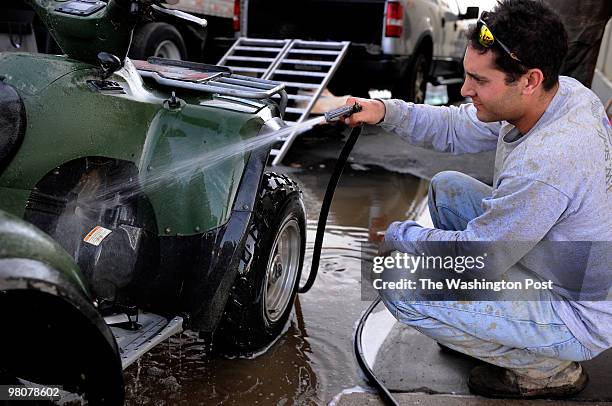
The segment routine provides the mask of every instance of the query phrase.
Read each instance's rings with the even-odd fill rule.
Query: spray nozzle
[[[331,111],[325,113],[325,118],[327,122],[335,121],[342,117],[348,117],[355,113],[362,111],[362,106],[356,102],[352,105],[347,105]]]

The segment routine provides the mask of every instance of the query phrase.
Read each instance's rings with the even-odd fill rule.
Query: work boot
[[[511,398],[522,399],[545,398],[564,398],[571,397],[579,393],[587,386],[588,376],[579,363],[573,362],[568,367],[551,377],[542,379],[535,379],[518,375],[511,370],[488,364],[478,366],[472,369],[468,381],[469,390],[478,395],[494,398]]]

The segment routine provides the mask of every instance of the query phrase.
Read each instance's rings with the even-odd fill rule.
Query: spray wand
[[[347,118],[354,114],[362,111],[362,106],[356,102],[352,105],[347,105],[331,111],[324,113],[325,118],[328,123],[336,121],[343,117]]]

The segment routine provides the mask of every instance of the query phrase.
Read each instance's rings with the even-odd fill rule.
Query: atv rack
[[[161,86],[213,93],[220,95],[251,99],[271,99],[277,94],[280,98],[279,107],[282,114],[287,107],[288,98],[284,83],[241,75],[233,74],[231,70],[225,67],[192,62],[180,61],[152,57],[145,61],[132,60],[140,75],[144,78],[150,78]]]

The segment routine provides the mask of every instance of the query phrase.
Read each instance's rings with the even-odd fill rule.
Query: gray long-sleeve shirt
[[[579,341],[596,354],[612,346],[612,301],[599,300],[608,297],[612,280],[612,264],[608,241],[612,243],[612,130],[601,103],[593,93],[574,79],[561,76],[559,89],[542,117],[528,133],[522,136],[514,126],[506,122],[484,123],[477,120],[475,107],[470,103],[457,107],[436,107],[407,103],[397,100],[385,101],[386,115],[381,126],[413,144],[455,154],[472,153],[497,149],[492,197],[482,200],[483,214],[470,222],[464,231],[451,231],[423,228],[410,222],[392,224],[386,233],[385,241],[401,251],[427,254],[428,241],[452,241],[460,252],[462,241],[520,241],[510,258],[545,279],[565,280],[573,277],[562,273],[575,272],[575,266],[558,266],[564,263],[581,264],[586,268],[579,296],[561,283],[554,288],[563,299],[555,307],[559,315]],[[572,250],[561,250],[565,258],[547,258],[545,244],[558,241],[601,242],[595,250],[588,244],[577,244]]]

